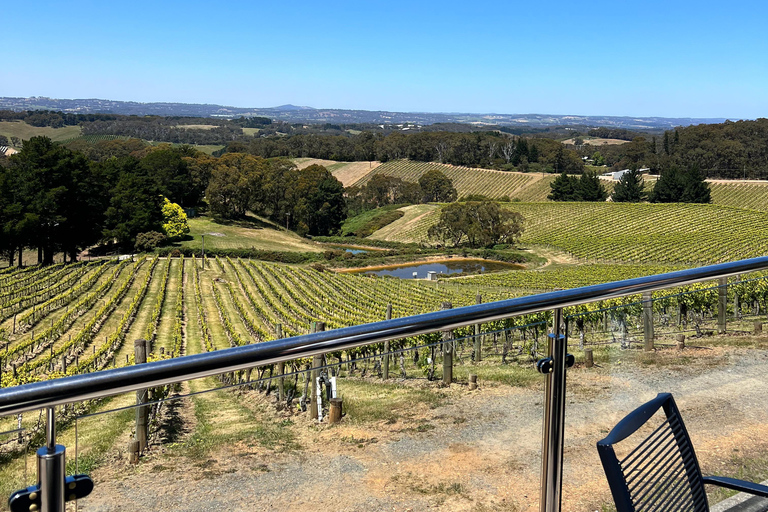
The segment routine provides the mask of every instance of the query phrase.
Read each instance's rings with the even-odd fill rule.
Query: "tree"
[[[457,192],[451,179],[447,177],[444,173],[437,169],[431,169],[424,174],[419,178],[418,182],[423,194],[423,202],[451,202],[456,200],[457,196]]]
[[[579,191],[579,180],[575,177],[568,176],[564,170],[557,178],[550,183],[551,192],[548,196],[548,199],[555,201],[578,201],[581,199]]]
[[[188,224],[187,215],[178,203],[171,203],[167,198],[163,198],[164,202],[162,208],[162,212],[163,222],[162,227],[163,231],[168,238],[172,240],[181,238],[185,234],[189,233],[190,229]]]
[[[85,157],[54,143],[47,137],[33,137],[23,144],[22,150],[11,158],[10,175],[6,185],[11,196],[15,220],[6,229],[20,239],[21,245],[38,248],[38,262],[46,264],[52,263],[54,253],[62,250],[74,259],[78,250],[96,242],[101,235],[102,217],[105,205],[105,196],[102,181]]]
[[[630,170],[622,175],[620,180],[616,185],[613,193],[611,197],[614,202],[640,202],[644,200],[646,195],[643,186],[643,180],[638,170]]]
[[[154,177],[150,175],[147,169],[138,165],[138,160],[131,158],[127,158],[119,162],[119,178],[111,193],[109,206],[106,211],[104,238],[113,239],[124,246],[133,247],[138,234],[151,231],[161,231],[163,221],[161,208],[162,204],[162,196],[158,185]]]
[[[684,188],[681,197],[681,202],[692,203],[709,203],[711,200],[711,192],[708,184],[706,183],[697,166],[690,166],[683,174],[683,178]]]
[[[240,153],[227,153],[219,158],[215,165],[211,170],[211,175],[206,192],[206,197],[212,212],[216,215],[226,218],[236,218],[244,215],[251,206],[262,201],[262,187],[264,175],[270,164],[262,158]]]
[[[680,202],[683,193],[684,185],[681,174],[676,167],[673,167],[661,172],[659,179],[656,182],[652,191],[649,197],[650,202],[657,203],[661,203]]]
[[[649,198],[651,202],[664,203],[676,202],[693,203],[709,203],[711,199],[709,186],[704,180],[696,166],[693,166],[683,171],[676,167],[672,167],[663,172],[657,181]]]
[[[338,231],[346,217],[347,211],[344,195],[344,186],[325,167],[315,164],[300,171],[297,179],[288,193],[288,199],[293,208],[293,214],[290,220],[297,227],[297,231],[302,234],[319,235],[328,235]]]
[[[590,172],[586,172],[578,179],[578,194],[581,201],[605,201],[608,195],[605,188],[596,174]]]
[[[452,203],[445,206],[441,209],[439,222],[430,228],[428,233],[430,237],[457,246],[466,238],[467,244],[472,247],[489,247],[499,243],[514,243],[522,235],[524,218],[521,214],[501,208],[498,203],[490,201],[476,202]]]

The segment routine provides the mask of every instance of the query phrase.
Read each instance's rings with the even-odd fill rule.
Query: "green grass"
[[[476,365],[454,365],[454,380],[467,383],[469,374],[474,374],[478,376],[478,385],[481,386],[486,383],[491,383],[516,387],[526,387],[538,385],[541,381],[541,377],[530,364],[522,366],[514,363],[505,365],[500,364],[499,360],[482,362]]]
[[[358,237],[365,237],[404,216],[404,212],[400,211],[400,205],[390,205],[364,212],[354,217],[348,218],[342,226],[342,234],[345,235],[353,234]]]
[[[61,128],[41,127],[34,127],[22,121],[0,121],[0,135],[5,135],[10,140],[11,137],[17,137],[22,140],[28,140],[33,137],[38,136],[46,136],[57,142],[75,138],[80,136],[82,129],[78,126],[66,126]]]
[[[275,251],[310,252],[322,252],[322,248],[300,237],[294,233],[276,229],[272,225],[261,222],[257,218],[250,217],[241,221],[235,221],[225,224],[216,222],[209,217],[198,217],[189,219],[190,233],[191,239],[181,242],[181,246],[199,250],[202,245],[202,235],[205,235],[205,247],[212,249],[223,249],[254,248],[258,250]]]
[[[224,148],[224,145],[217,145],[192,145],[196,150],[200,151],[209,155]]]
[[[394,383],[385,383],[379,380],[373,381],[345,378],[340,383],[340,391],[343,398],[347,421],[360,424],[383,421],[393,423],[399,420],[412,418],[415,412],[414,403],[422,407],[435,408],[446,403],[446,398],[440,391],[430,388],[422,388]]]

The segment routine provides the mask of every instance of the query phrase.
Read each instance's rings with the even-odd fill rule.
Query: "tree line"
[[[661,136],[636,136],[626,144],[601,146],[596,152],[605,164],[617,170],[647,168],[656,173],[675,168],[698,168],[705,178],[722,179],[768,179],[768,119],[761,118],[753,121],[740,121],[682,127],[667,131]],[[586,144],[578,148],[580,154],[594,159],[596,148]]]
[[[696,165],[685,169],[674,167],[663,171],[651,190],[647,192],[641,172],[636,169],[625,172],[615,186],[610,198],[613,202],[638,202],[647,201],[655,203],[709,203],[711,199],[710,189]],[[551,192],[548,198],[555,201],[605,201],[609,195],[597,176],[590,173],[585,173],[579,177],[571,176],[563,173],[550,183]]]
[[[205,156],[190,148],[164,146],[148,147],[142,155],[126,155],[101,161],[89,160],[84,154],[55,143],[46,137],[34,137],[24,143],[20,152],[2,160],[0,167],[0,253],[12,264],[16,255],[20,263],[23,249],[37,249],[39,263],[50,264],[55,253],[62,252],[72,260],[84,248],[103,242],[116,242],[124,247],[132,248],[139,233],[171,231],[170,235],[178,235],[181,228],[172,217],[179,212],[174,205],[194,205],[201,201],[208,181],[206,165],[201,161]]]
[[[410,134],[395,132],[386,135],[378,133],[363,132],[355,135],[333,135],[303,134],[273,137],[259,137],[247,142],[234,140],[223,152],[245,152],[266,158],[279,157],[299,158],[303,157],[344,161],[359,161],[408,159],[417,161],[436,162],[464,166],[529,171],[582,172],[583,164],[578,152],[553,139],[516,137],[496,132],[455,133],[451,132],[418,132]]]

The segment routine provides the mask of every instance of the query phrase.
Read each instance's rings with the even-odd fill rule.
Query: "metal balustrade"
[[[768,269],[768,256],[657,275],[535,295],[371,323],[194,355],[29,384],[0,390],[0,416],[47,408],[46,445],[38,450],[38,485],[28,488],[22,500],[27,508],[39,502],[39,510],[47,512],[64,512],[66,499],[85,496],[93,486],[86,475],[65,476],[64,471],[65,447],[56,444],[55,406],[99,398],[267,365],[429,333],[447,330],[545,311],[555,312],[546,357],[537,366],[546,376],[544,408],[540,511],[545,512],[559,511],[561,507],[564,422],[566,395],[566,369],[572,363],[562,331],[562,308],[603,300],[637,294]]]

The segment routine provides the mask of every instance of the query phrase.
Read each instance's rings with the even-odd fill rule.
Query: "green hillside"
[[[401,178],[405,181],[416,182],[426,172],[433,169],[439,170],[451,179],[458,192],[459,197],[474,194],[481,194],[489,197],[496,198],[518,194],[528,186],[541,179],[541,174],[530,174],[453,166],[426,162],[417,162],[405,160],[396,160],[381,164],[354,184],[360,186],[365,185],[373,175],[380,174]]]
[[[513,203],[505,206],[525,216],[525,231],[521,239],[522,245],[549,246],[565,251],[582,260],[613,262],[708,263],[734,260],[762,255],[768,251],[768,232],[764,229],[768,221],[768,213],[715,205],[681,204],[578,203]],[[416,221],[405,216],[373,234],[372,239],[406,242],[429,242],[426,231],[438,220],[439,207],[433,205],[429,211],[425,208]]]
[[[32,126],[22,121],[0,121],[0,135],[6,136],[9,140],[13,137],[17,137],[21,140],[27,140],[36,136],[46,136],[55,142],[69,140],[80,136],[82,129],[78,126],[65,126],[61,128],[43,127],[38,127]]]

